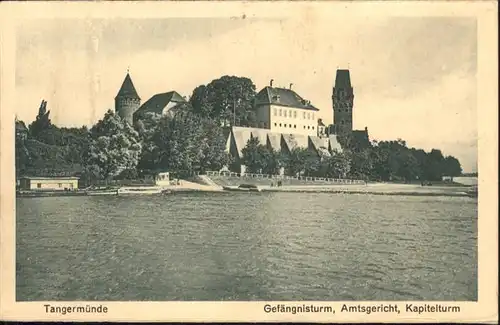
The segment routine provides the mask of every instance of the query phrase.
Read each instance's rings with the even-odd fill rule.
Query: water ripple
[[[156,197],[119,198],[89,197],[17,199],[16,299],[22,300],[338,300],[477,300],[477,205],[461,198],[398,197],[359,195],[330,195],[326,193],[275,193],[252,195],[245,193],[230,193],[223,195],[199,193]]]

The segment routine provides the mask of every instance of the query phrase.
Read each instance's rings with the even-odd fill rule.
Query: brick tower
[[[337,70],[336,74],[335,85],[332,94],[332,102],[334,114],[334,125],[336,134],[341,135],[350,134],[353,129],[353,112],[354,96],[353,89],[351,85],[350,74],[349,70]]]
[[[133,115],[136,110],[140,107],[141,100],[137,93],[132,81],[129,73],[128,72],[117,95],[115,98],[115,111],[121,118],[127,122],[132,125],[133,121]]]

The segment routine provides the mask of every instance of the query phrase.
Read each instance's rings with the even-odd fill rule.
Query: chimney
[[[271,79],[270,82],[270,87],[274,86],[273,85],[273,83],[274,79]]]
[[[290,83],[289,88],[290,89],[292,89],[293,83]]]

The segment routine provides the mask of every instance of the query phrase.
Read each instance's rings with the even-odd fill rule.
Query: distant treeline
[[[285,174],[293,176],[298,175],[322,177],[347,178],[377,181],[388,181],[409,182],[419,180],[424,181],[440,181],[444,175],[452,177],[461,175],[462,170],[459,161],[453,156],[444,156],[440,150],[434,148],[429,152],[420,149],[408,148],[404,140],[378,142],[349,135],[339,138],[344,150],[340,152],[335,151],[316,154],[307,149],[299,148],[292,149],[290,153],[277,152],[262,144],[255,138],[250,139],[243,151],[243,161],[249,172],[256,173],[275,174],[283,167]]]
[[[235,121],[237,125],[253,126],[255,122],[253,105],[256,94],[254,82],[247,78],[224,76],[194,90],[189,102],[176,108],[175,113],[162,116],[151,113],[146,115],[132,127],[111,110],[91,128],[61,128],[51,123],[46,101],[42,102],[36,119],[27,128],[22,121],[16,121],[16,174],[36,176],[61,175],[78,175],[87,180],[120,179],[138,178],[143,174],[167,170],[179,176],[210,170],[218,170],[234,162],[225,150],[227,134],[223,128]],[[438,148],[427,152],[420,149],[408,148],[403,140],[377,142],[354,135],[339,138],[344,152],[314,153],[305,149],[295,149],[290,152],[275,152],[252,138],[243,150],[243,161],[249,172],[276,173],[283,169],[287,175],[301,175],[325,177],[348,177],[358,179],[388,181],[441,180],[443,176],[459,176],[462,170],[459,161],[451,156],[444,156]]]

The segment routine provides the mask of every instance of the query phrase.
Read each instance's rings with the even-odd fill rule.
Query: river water
[[[174,300],[451,300],[459,301],[477,300],[477,200],[469,198],[360,195],[353,194],[283,193],[232,193],[175,194],[159,197],[85,197],[17,198],[17,228],[16,297],[18,301],[57,300],[167,301]]]

